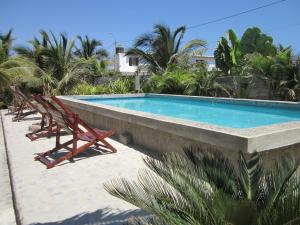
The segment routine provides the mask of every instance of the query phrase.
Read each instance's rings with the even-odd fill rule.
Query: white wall
[[[116,69],[118,72],[125,73],[134,73],[138,70],[138,66],[133,66],[135,65],[129,66],[129,57],[135,57],[133,56],[125,56],[125,53],[117,53],[116,56]],[[201,60],[205,61],[208,65],[208,70],[210,71],[216,68],[215,61],[214,57],[200,56],[196,57],[196,60]]]
[[[136,66],[129,66],[129,56],[125,56],[125,53],[117,53],[116,55],[116,59],[117,71],[125,73],[133,73],[137,71],[138,67]]]
[[[208,71],[212,71],[211,70],[216,68],[215,61],[214,57],[200,56],[199,56],[195,58],[197,59],[195,60],[202,60],[206,62],[208,66]]]
[[[215,61],[214,59],[207,59],[206,61],[208,64],[208,71],[212,71],[211,70],[216,68]]]

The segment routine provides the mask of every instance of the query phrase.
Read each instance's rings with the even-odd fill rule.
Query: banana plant
[[[216,48],[214,52],[214,55],[216,63],[217,68],[218,68],[223,71],[226,75],[231,75],[232,69],[233,67],[237,65],[241,58],[240,49],[239,50],[240,42],[235,32],[231,29],[227,31],[227,33],[227,38],[223,37],[221,37]]]

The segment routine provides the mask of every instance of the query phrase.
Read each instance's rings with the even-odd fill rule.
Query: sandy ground
[[[108,140],[119,152],[112,154],[95,154],[95,151],[91,151],[87,154],[83,154],[75,158],[75,162],[66,161],[60,165],[48,170],[43,164],[38,161],[34,161],[34,154],[54,148],[55,142],[55,137],[40,139],[32,142],[24,135],[28,131],[28,127],[33,123],[38,122],[38,115],[34,115],[20,122],[12,122],[12,116],[2,115],[7,145],[8,155],[11,166],[12,179],[17,209],[22,225],[33,224],[73,224],[121,224],[132,216],[146,215],[142,211],[136,208],[132,205],[112,196],[105,191],[103,187],[103,183],[115,178],[121,177],[131,179],[136,179],[138,170],[145,167],[142,161],[143,154],[135,149],[124,145],[110,139]],[[66,136],[62,139],[69,139],[71,136]]]

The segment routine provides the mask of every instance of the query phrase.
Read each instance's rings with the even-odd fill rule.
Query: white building
[[[143,71],[142,67],[146,67],[146,65],[139,62],[139,58],[136,56],[126,56],[125,54],[125,50],[123,47],[119,46],[117,47],[116,48],[114,69],[119,72],[125,75],[135,75],[138,70],[140,75],[141,74],[147,74],[147,71]],[[210,71],[216,68],[214,56],[195,56],[195,63],[200,62],[206,62],[208,66],[208,70]]]
[[[207,63],[208,68],[208,72],[209,71],[216,69],[216,65],[214,56],[196,56],[195,59],[196,64],[198,62],[203,62]]]
[[[115,70],[124,74],[132,75],[136,73],[137,70],[138,72],[139,58],[136,56],[127,56],[126,57],[125,52],[123,47],[116,47],[115,64]]]

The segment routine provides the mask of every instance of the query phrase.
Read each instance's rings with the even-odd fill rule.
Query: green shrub
[[[106,87],[102,85],[98,85],[94,86],[84,82],[77,85],[73,88],[71,90],[69,93],[69,94],[74,95],[91,95],[104,94],[108,92]]]
[[[80,83],[71,89],[68,94],[73,95],[89,95],[110,94],[123,94],[130,93],[134,91],[134,84],[132,79],[128,78],[118,78],[117,80],[113,81],[109,81],[108,83],[100,85],[91,85],[85,82]]]
[[[133,79],[127,78],[120,78],[114,81],[110,81],[107,86],[107,89],[108,93],[113,94],[124,94],[129,93],[134,91],[134,84]]]
[[[215,80],[219,75],[219,73],[211,72],[206,71],[201,69],[191,72],[185,70],[179,69],[168,71],[161,75],[156,74],[152,75],[148,81],[143,87],[143,92],[152,92],[170,94],[176,94],[183,95],[181,94],[193,95],[216,96],[222,95],[227,96],[229,95],[228,91],[222,85]]]

